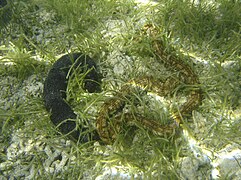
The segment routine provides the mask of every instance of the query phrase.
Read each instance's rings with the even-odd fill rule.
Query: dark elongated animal
[[[83,85],[83,88],[90,93],[96,92],[100,91],[100,81],[99,74],[97,71],[96,63],[88,56],[84,55],[80,53],[72,53],[63,56],[54,63],[51,69],[48,74],[44,84],[43,96],[45,104],[46,109],[51,113],[50,118],[54,125],[56,125],[61,133],[68,134],[73,138],[82,142],[86,142],[90,140],[90,138],[95,139],[99,139],[96,133],[92,133],[92,138],[90,133],[83,134],[86,130],[86,128],[80,127],[76,127],[76,123],[75,120],[77,116],[69,105],[66,101],[66,93],[68,78],[73,72],[74,70],[78,69],[78,72],[85,74]]]

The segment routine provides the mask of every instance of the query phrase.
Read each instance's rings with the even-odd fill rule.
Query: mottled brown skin
[[[158,33],[158,31],[153,25],[149,25],[148,27],[150,31],[150,36],[154,39],[153,44],[154,49],[159,60],[161,60],[167,69],[178,72],[180,82],[184,83],[184,84],[193,86],[193,88],[190,92],[187,98],[187,100],[179,109],[179,111],[173,112],[172,115],[173,118],[179,125],[182,121],[183,116],[185,116],[191,113],[201,102],[203,98],[202,90],[200,88],[200,83],[198,77],[190,66],[177,56],[168,54],[169,53],[165,52],[165,46],[164,48],[163,43],[161,40],[155,39],[156,33]],[[175,84],[177,83],[171,81],[170,84]]]
[[[112,98],[104,102],[104,103],[100,110],[98,115],[96,124],[97,128],[97,132],[99,133],[100,137],[105,143],[109,144],[114,142],[117,136],[120,131],[120,127],[122,123],[134,125],[138,124],[151,131],[155,134],[163,136],[173,134],[178,127],[182,122],[183,117],[188,115],[201,103],[202,99],[202,92],[200,88],[200,84],[199,80],[197,76],[189,65],[183,62],[179,57],[172,54],[167,53],[163,44],[162,40],[158,39],[158,30],[152,25],[146,25],[144,28],[144,34],[151,38],[153,42],[152,44],[157,60],[164,64],[164,65],[168,70],[178,72],[178,77],[174,78],[170,77],[166,81],[162,81],[153,77],[141,77],[134,79],[130,81],[121,88],[120,93],[118,93]],[[167,125],[162,125],[158,123],[154,120],[148,119],[138,114],[125,113],[120,117],[114,115],[122,109],[125,105],[125,99],[131,92],[132,87],[140,87],[146,91],[150,91],[155,93],[161,96],[165,96],[171,92],[177,87],[182,84],[189,85],[194,87],[190,92],[185,103],[177,110],[172,110],[171,116],[174,121],[175,122]]]

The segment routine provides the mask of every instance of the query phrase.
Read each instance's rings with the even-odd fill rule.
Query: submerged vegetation
[[[241,48],[241,1],[216,0],[214,3],[207,0],[200,1],[184,0],[180,1],[166,0],[153,1],[145,4],[127,0],[120,1],[104,0],[87,1],[81,0],[8,0],[4,6],[0,6],[0,80],[1,84],[0,99],[0,155],[0,177],[30,178],[93,179],[123,178],[132,179],[177,179],[210,178],[215,168],[214,161],[220,157],[219,153],[227,147],[240,150],[241,112],[240,82]],[[81,87],[80,83],[83,77],[79,76],[73,78],[68,85],[68,101],[78,115],[78,123],[84,121],[94,125],[97,112],[105,100],[115,92],[130,79],[145,74],[150,74],[164,79],[173,75],[153,58],[154,52],[147,37],[143,36],[142,29],[146,24],[153,24],[161,30],[168,40],[167,44],[175,48],[175,53],[182,57],[184,61],[190,64],[199,77],[204,98],[202,103],[185,122],[183,127],[190,135],[182,132],[176,137],[161,137],[154,135],[141,127],[135,128],[126,126],[113,145],[103,145],[97,142],[91,142],[84,144],[79,144],[71,141],[63,135],[58,133],[57,129],[51,123],[49,115],[45,109],[42,98],[43,83],[48,71],[55,60],[62,54],[79,51],[91,56],[96,62],[103,77],[102,93],[86,94]],[[170,102],[177,103],[186,98],[177,96],[172,98],[165,97],[161,100],[152,95],[136,93],[140,107],[130,100],[127,108],[134,112],[140,111],[148,117],[168,121],[169,107]],[[238,175],[231,171],[224,170],[220,164],[218,176],[224,179],[234,178]]]

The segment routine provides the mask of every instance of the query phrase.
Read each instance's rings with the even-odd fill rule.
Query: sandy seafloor
[[[69,172],[68,168],[72,167],[79,158],[71,153],[73,144],[70,140],[62,138],[54,140],[50,143],[45,140],[49,137],[44,136],[35,128],[30,125],[35,121],[40,121],[41,117],[47,117],[47,112],[43,110],[43,103],[41,99],[43,88],[43,83],[47,73],[44,71],[40,74],[33,74],[27,77],[21,82],[13,75],[4,74],[0,76],[1,91],[0,92],[0,106],[1,132],[6,131],[4,124],[14,118],[26,116],[32,113],[31,118],[27,118],[21,128],[14,126],[9,129],[10,136],[8,138],[9,146],[0,146],[1,157],[0,166],[0,179],[44,179],[48,177],[59,179],[64,179],[69,176],[65,174]],[[241,179],[241,147],[240,145],[241,129],[235,138],[234,136],[235,141],[230,141],[230,143],[223,144],[221,149],[216,150],[214,146],[208,144],[208,139],[198,141],[186,136],[188,144],[185,148],[191,152],[189,156],[180,158],[180,167],[177,172],[182,179],[224,179],[226,178],[236,180]],[[146,179],[141,171],[135,173],[131,172],[128,166],[120,165],[115,167],[105,166],[101,169],[97,164],[92,164],[88,171],[82,173],[81,179]],[[125,76],[126,66],[131,64],[128,70],[131,70],[133,57],[127,55],[123,55],[120,51],[113,52],[107,58],[105,63],[109,63],[111,69],[106,71],[106,76]],[[196,111],[195,116],[200,121],[195,121],[194,131],[197,135],[209,130],[208,118],[200,112]],[[103,33],[103,37],[107,38],[114,35],[122,31],[114,26],[120,26],[124,21],[114,20],[110,20],[106,22],[107,29]],[[236,125],[240,127],[241,111],[241,104],[233,110],[230,116],[230,126]],[[109,145],[103,148],[97,141],[94,146],[93,154],[101,154],[107,157],[113,149]],[[54,34],[51,30],[46,33],[43,29],[39,29],[35,39],[40,41],[46,37],[50,37],[54,39]],[[36,14],[42,21],[49,22],[51,21],[52,14],[43,9]],[[33,103],[40,103],[39,109],[33,109],[29,112],[23,108],[23,114],[19,114],[19,110],[15,115],[15,108],[21,108],[23,104],[35,107]],[[223,63],[222,67],[227,71],[238,71],[236,62],[231,62],[227,63]],[[191,57],[198,63],[205,68],[212,66],[208,61],[197,57]],[[3,43],[0,45],[7,49],[0,54],[1,61],[5,58],[6,52],[14,51],[14,45],[6,47]],[[65,31],[64,26],[59,26],[50,22],[50,29],[55,29],[60,33]],[[47,68],[49,62],[44,62],[45,60],[33,54],[34,59],[45,63]],[[12,64],[10,60],[10,62],[5,63],[6,73]],[[1,134],[0,139],[1,144],[7,140]],[[240,81],[240,76],[233,79]],[[83,162],[82,166],[89,166]],[[153,172],[153,178],[155,178],[155,172]],[[42,166],[38,166],[39,162]]]

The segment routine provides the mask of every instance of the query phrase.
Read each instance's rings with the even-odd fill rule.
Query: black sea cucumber
[[[51,114],[50,118],[54,125],[58,126],[59,131],[64,134],[68,134],[76,140],[78,140],[81,142],[86,142],[92,139],[96,140],[100,138],[99,137],[96,132],[93,132],[91,138],[91,133],[82,133],[86,131],[86,128],[80,127],[76,127],[76,123],[75,120],[77,116],[72,109],[65,100],[66,96],[67,83],[68,79],[67,75],[77,68],[82,73],[86,73],[83,84],[83,88],[89,92],[89,93],[98,92],[100,91],[100,80],[101,82],[100,76],[97,70],[95,62],[89,56],[78,53],[72,53],[63,56],[56,61],[51,69],[48,74],[44,84],[43,96],[46,108]]]

